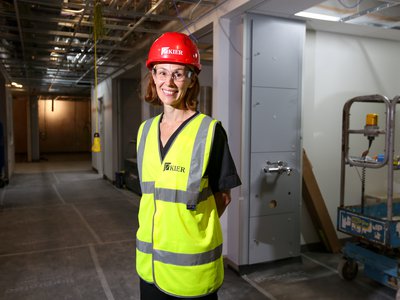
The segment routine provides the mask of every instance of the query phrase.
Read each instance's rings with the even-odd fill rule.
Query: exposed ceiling
[[[37,95],[75,96],[90,95],[90,88],[94,83],[94,50],[93,27],[95,0],[0,0],[0,70],[10,82],[21,84],[22,88],[11,86],[14,92],[26,92]],[[182,31],[187,26],[228,0],[96,0],[101,4],[104,29],[104,35],[96,42],[98,82],[122,70],[146,53],[151,42],[164,31]],[[305,11],[338,17],[340,23],[347,23],[371,26],[393,30],[400,29],[400,0],[330,0],[326,1],[304,0],[268,0],[255,2],[255,12],[270,14],[273,5],[275,15],[291,16],[305,7],[310,7]],[[212,41],[207,37],[212,30],[212,26],[196,33],[203,62],[212,59]]]
[[[90,94],[90,87],[94,82],[94,46],[93,27],[95,0],[88,1],[82,0],[0,0],[0,68],[10,82],[14,82],[23,86],[18,88],[14,83],[11,87],[14,92],[22,91],[38,95],[64,95],[77,96]],[[181,31],[187,25],[216,7],[219,0],[100,0],[104,33],[96,42],[98,83],[132,62],[139,53],[143,53],[150,43],[164,31],[175,30]],[[199,45],[206,59],[208,45]]]
[[[306,10],[308,12],[326,15],[336,17],[338,22],[379,27],[387,29],[400,29],[400,0],[329,0],[321,3]]]

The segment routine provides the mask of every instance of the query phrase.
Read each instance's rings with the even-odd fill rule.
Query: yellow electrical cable
[[[98,107],[97,90],[97,86],[98,82],[97,75],[97,45],[96,47],[97,42],[96,29],[94,29],[94,64],[95,82],[95,90],[94,95],[95,93],[96,112],[95,117],[96,117],[95,128],[96,130],[94,131],[98,132]]]
[[[100,34],[101,36],[102,26],[101,21],[102,23],[102,17],[100,4],[95,1],[94,18],[93,30],[94,42],[94,70],[95,76],[94,95],[96,105],[95,118],[95,130],[93,143],[92,148],[92,152],[100,152],[101,150],[100,136],[99,132],[98,123],[98,106],[97,87],[98,83],[97,70],[97,31],[100,30]]]

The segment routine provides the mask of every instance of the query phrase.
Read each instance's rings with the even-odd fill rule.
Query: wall
[[[242,128],[242,85],[243,77],[243,53],[242,49],[243,39],[243,21],[241,16],[230,19],[228,24],[224,23],[219,24],[225,28],[229,28],[229,41],[224,40],[230,44],[229,53],[230,82],[234,83],[229,88],[230,93],[228,97],[230,102],[228,106],[230,115],[229,134],[229,145],[232,156],[235,162],[238,174],[242,168],[241,164],[242,134],[241,130]],[[232,190],[231,193],[233,200],[229,206],[226,215],[227,221],[222,220],[223,227],[228,232],[224,232],[226,239],[224,255],[229,254],[230,258],[234,257],[236,261],[242,260],[239,255],[245,251],[239,249],[243,244],[243,230],[247,230],[248,226],[243,226],[243,223],[238,221],[247,210],[243,210],[243,197],[239,197],[241,191],[243,194],[242,186]],[[229,24],[229,27],[225,26]]]
[[[112,78],[105,80],[98,84],[97,99],[101,99],[101,103],[95,100],[94,91],[92,89],[91,111],[92,109],[92,137],[97,128],[100,132],[101,152],[95,153],[92,154],[92,165],[99,173],[104,175],[107,178],[111,180],[114,178],[117,167],[113,164],[117,164],[116,157],[118,151],[114,151],[114,146],[117,145],[117,139],[112,138],[118,136],[114,133],[115,127],[112,125],[117,122],[117,118],[113,118],[113,113],[116,114],[117,110],[113,110],[113,105],[116,105],[115,100],[113,104],[113,81]],[[98,118],[94,117],[97,113]],[[117,92],[115,88],[114,90],[115,94]],[[97,126],[95,125],[97,120]]]
[[[40,149],[40,153],[69,152],[86,152],[90,151],[90,132],[90,101],[65,101],[55,100],[54,103],[50,100],[39,100],[39,106],[38,110],[39,116],[39,127]]]
[[[5,177],[10,178],[13,172],[14,168],[15,161],[14,150],[15,145],[14,142],[13,115],[13,105],[11,93],[9,91],[6,87],[6,80],[0,72],[0,120],[3,126],[3,138],[2,145],[3,149],[1,154],[3,155],[2,160],[3,170],[0,170],[0,175]]]
[[[140,83],[135,79],[131,78],[129,79],[121,79],[118,81],[119,87],[119,97],[120,103],[119,118],[121,129],[121,155],[120,168],[123,168],[123,161],[128,158],[136,157],[136,142],[137,132],[142,121],[141,114],[141,106],[142,100],[139,95]]]
[[[400,75],[400,61],[398,57],[400,50],[400,43],[395,41],[316,31],[307,31],[306,44],[304,62],[303,87],[303,145],[312,163],[317,180],[333,223],[336,228],[336,209],[339,204],[341,140],[342,109],[345,102],[352,97],[371,94],[382,94],[392,98],[400,93],[399,81]],[[347,205],[359,203],[360,180],[355,167],[347,175],[350,188],[346,190]],[[365,120],[365,113],[370,112],[378,112],[380,116],[380,125],[383,126],[384,114],[375,107],[368,109],[356,106],[351,117],[354,122],[354,127],[363,128]],[[319,240],[313,228],[304,205],[303,204],[302,243],[311,243]],[[372,177],[367,177],[367,193],[381,193],[385,191],[385,180],[381,179],[382,171],[373,172]],[[358,151],[367,148],[366,138],[361,139]],[[382,144],[379,140],[370,152],[375,154]],[[396,177],[396,181],[400,183],[400,179]],[[345,237],[340,233],[338,237]]]
[[[27,97],[15,97],[13,103],[13,123],[15,131],[14,141],[15,143],[15,153],[20,156],[23,156],[26,160],[27,154]]]
[[[162,107],[160,106],[154,106],[148,103],[144,100],[145,95],[147,90],[148,82],[149,71],[144,63],[145,59],[146,58],[143,58],[143,62],[141,65],[141,77],[142,79],[140,84],[141,86],[141,93],[140,97],[142,105],[142,111],[141,109],[142,119],[143,121],[161,113],[162,111]]]
[[[15,151],[14,134],[15,131],[13,125],[13,118],[12,120],[13,112],[13,101],[11,93],[7,90],[6,89],[7,107],[7,133],[6,131],[7,137],[7,158],[6,156],[7,162],[7,175],[9,179],[12,175],[14,171],[15,165],[15,154],[14,156]]]

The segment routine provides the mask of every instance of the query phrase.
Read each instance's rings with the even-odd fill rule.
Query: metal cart
[[[380,95],[371,95],[352,98],[345,103],[343,110],[341,167],[340,190],[340,203],[337,216],[337,230],[352,236],[351,241],[347,242],[342,250],[343,257],[338,267],[339,275],[346,280],[351,280],[356,277],[358,270],[358,264],[362,264],[364,268],[364,275],[382,284],[397,290],[396,299],[400,299],[399,287],[400,283],[400,203],[393,202],[393,181],[394,173],[400,166],[394,164],[394,142],[396,105],[400,100],[399,95],[392,100]],[[382,103],[385,107],[385,128],[381,129],[375,124],[367,124],[361,129],[350,129],[350,110],[352,105],[357,102],[366,103]],[[365,175],[367,170],[373,168],[383,168],[387,168],[387,182],[386,201],[381,203],[365,203]],[[368,138],[369,142],[368,152],[375,137],[383,134],[385,138],[384,152],[378,160],[367,160],[365,152],[360,156],[352,156],[348,153],[350,148],[349,135],[360,134]],[[347,167],[362,167],[361,193],[360,204],[345,206],[345,176]]]

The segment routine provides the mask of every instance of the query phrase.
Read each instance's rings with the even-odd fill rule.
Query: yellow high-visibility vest
[[[214,197],[208,183],[208,178],[204,177],[210,154],[215,127],[217,121],[203,114],[198,114],[185,125],[176,137],[162,161],[159,146],[159,129],[160,115],[144,122],[141,126],[138,133],[138,168],[142,192],[142,196],[139,210],[139,227],[136,237],[136,266],[139,276],[147,282],[155,284],[159,289],[168,294],[183,297],[192,297],[203,296],[214,292],[222,285],[224,274],[223,266],[222,247],[223,237]]]

